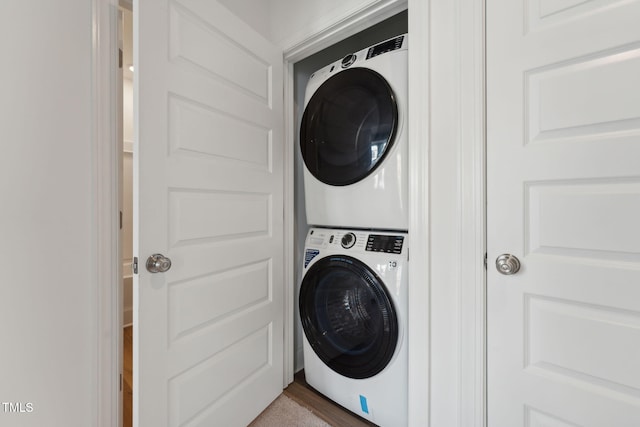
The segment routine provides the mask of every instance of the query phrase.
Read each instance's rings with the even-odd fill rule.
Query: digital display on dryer
[[[397,254],[401,254],[404,240],[404,236],[400,236],[380,235],[372,234],[368,236],[366,247],[366,251],[379,252],[392,253]]]

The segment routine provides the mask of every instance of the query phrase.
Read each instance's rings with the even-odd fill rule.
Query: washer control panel
[[[309,231],[306,243],[306,247],[316,249],[339,248],[361,253],[368,252],[372,252],[392,254],[402,254],[405,247],[405,242],[406,234],[399,234],[379,232],[377,233],[364,230],[348,230],[332,229],[314,228]]]
[[[401,254],[404,241],[404,236],[384,235],[374,234],[370,234],[368,237],[365,251],[390,253],[397,254]]]

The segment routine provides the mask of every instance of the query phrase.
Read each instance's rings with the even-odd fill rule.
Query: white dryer
[[[308,82],[305,95],[305,108],[300,131],[300,147],[305,166],[304,181],[307,223],[318,226],[408,230],[407,147],[407,51],[408,43],[406,33],[350,55],[315,72]]]
[[[312,228],[307,235],[304,264],[304,273],[299,295],[299,306],[304,335],[303,349],[306,380],[310,386],[347,409],[383,427],[407,426],[407,267],[407,235],[402,233]]]

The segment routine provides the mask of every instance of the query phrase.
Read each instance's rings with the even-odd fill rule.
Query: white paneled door
[[[134,2],[135,26],[135,69],[137,129],[136,214],[138,255],[140,262],[135,300],[134,419],[138,427],[195,426],[245,426],[283,390],[283,172],[282,53],[214,0],[138,0]],[[171,268],[167,272],[151,273],[145,267],[147,258],[157,252],[171,259]]]
[[[533,1],[488,0],[487,4],[488,296],[488,425],[492,427],[539,426],[605,426],[640,426],[640,1],[537,0]],[[513,254],[522,262],[520,271],[512,275],[499,274],[494,261],[503,253]]]

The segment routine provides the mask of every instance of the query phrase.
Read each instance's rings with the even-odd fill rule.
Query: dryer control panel
[[[404,39],[404,34],[395,38],[387,40],[372,47],[368,48],[366,59],[369,59],[374,57],[391,51],[400,49],[402,47]]]

